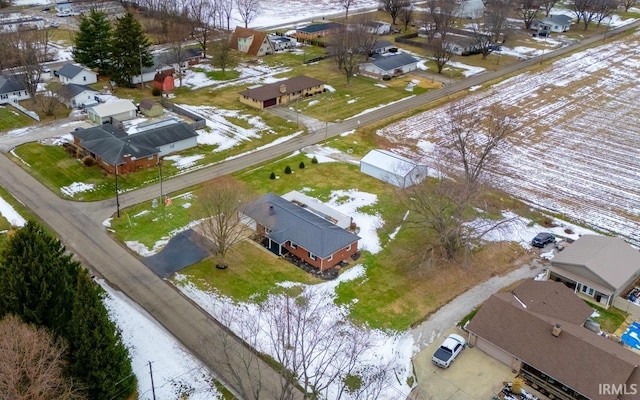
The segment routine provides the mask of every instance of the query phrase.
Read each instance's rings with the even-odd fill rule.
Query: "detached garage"
[[[425,179],[428,173],[428,167],[417,163],[409,159],[386,150],[373,150],[360,160],[360,171],[381,180],[392,184],[401,188],[406,188],[420,182]]]

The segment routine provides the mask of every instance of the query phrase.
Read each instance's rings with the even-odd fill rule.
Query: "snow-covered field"
[[[638,119],[637,99],[640,95],[637,79],[640,72],[640,33],[627,39],[605,44],[557,61],[544,70],[533,73],[524,73],[482,90],[476,88],[464,101],[477,111],[489,106],[497,106],[506,110],[517,125],[516,143],[506,148],[501,160],[501,164],[495,172],[496,184],[514,196],[543,209],[558,213],[602,231],[622,235],[635,244],[640,244],[640,233],[637,228],[640,218],[640,158],[637,152],[640,141],[640,126],[634,122]],[[432,160],[434,143],[442,141],[440,121],[444,119],[446,111],[444,107],[419,114],[379,130],[378,134],[396,143],[401,150],[412,144],[422,149],[420,154],[428,161]]]

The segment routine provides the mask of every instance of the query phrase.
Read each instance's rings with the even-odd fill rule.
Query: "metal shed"
[[[384,150],[373,150],[360,160],[360,171],[381,180],[392,184],[401,188],[405,188],[418,183],[425,179],[428,174],[428,167],[400,155]]]

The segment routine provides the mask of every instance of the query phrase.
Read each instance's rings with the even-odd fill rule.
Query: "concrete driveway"
[[[436,367],[431,361],[432,355],[447,335],[457,333],[466,339],[468,335],[459,328],[451,328],[438,339],[415,356],[413,362],[417,382],[417,386],[410,395],[410,399],[415,400],[489,400],[501,390],[505,381],[510,381],[516,376],[509,367],[489,356],[476,348],[465,348],[451,366],[447,369]]]

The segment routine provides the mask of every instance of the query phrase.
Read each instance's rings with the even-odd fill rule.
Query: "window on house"
[[[330,261],[333,259],[333,255],[330,255],[327,260]]]
[[[151,156],[147,156],[149,157],[146,159],[151,160],[155,157],[153,155],[149,155]]]
[[[271,233],[273,231],[270,229],[265,227],[265,234],[267,234],[267,235]]]
[[[83,81],[86,81],[87,80],[86,76],[83,76]]]
[[[290,245],[292,249],[297,249],[298,247],[296,243],[292,242],[290,242]]]
[[[309,252],[309,257],[310,259],[315,261],[316,259],[317,261],[317,258],[313,253]]]
[[[351,244],[347,246],[346,251],[347,251],[351,250],[352,246]]]
[[[582,292],[591,296],[595,295],[594,294],[594,289],[589,287],[585,285],[582,285],[581,290]]]

